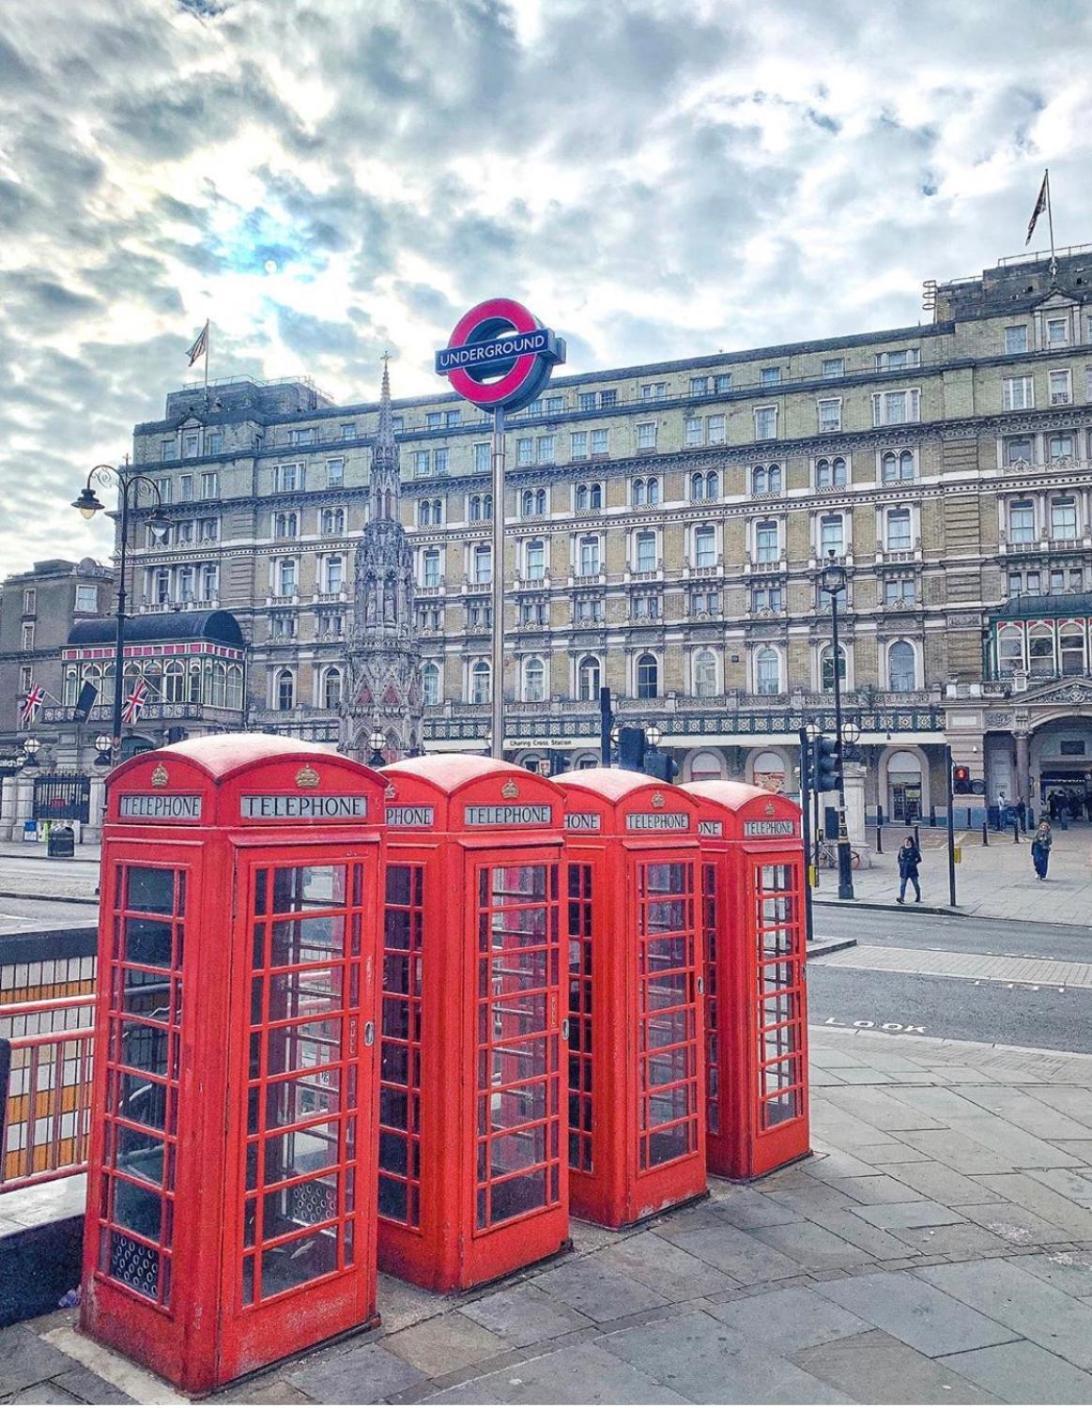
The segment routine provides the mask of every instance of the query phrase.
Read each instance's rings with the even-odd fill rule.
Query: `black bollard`
[[[1014,819],[1013,826],[1013,834],[1014,844],[1020,845],[1019,823]]]
[[[982,842],[984,846],[989,846],[988,837],[988,830],[985,818],[982,823]]]

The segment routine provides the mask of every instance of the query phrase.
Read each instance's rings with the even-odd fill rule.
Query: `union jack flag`
[[[122,713],[123,721],[130,725],[136,722],[146,702],[147,690],[147,684],[143,679],[139,679],[134,685],[131,693],[126,700]]]
[[[28,725],[37,715],[45,698],[45,689],[40,686],[33,686],[27,693],[20,710],[20,721],[23,726]]]

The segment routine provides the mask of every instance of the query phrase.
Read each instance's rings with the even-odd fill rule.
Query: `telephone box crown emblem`
[[[151,786],[158,788],[162,788],[167,786],[169,779],[169,775],[165,766],[160,762],[153,770],[150,777]]]
[[[384,793],[386,801],[394,801],[397,797],[398,794],[396,786],[392,783],[387,785]]]
[[[651,804],[653,807],[658,809],[664,807],[665,803],[665,799],[662,793],[656,791],[651,798]]]
[[[775,815],[776,809],[772,802],[768,802],[764,809],[764,813],[767,817],[771,817]]]
[[[519,788],[516,782],[510,779],[502,786],[501,795],[506,799],[513,799],[519,797]]]
[[[296,785],[302,788],[313,788],[319,786],[320,780],[318,772],[310,764],[306,764],[297,771],[295,778]]]

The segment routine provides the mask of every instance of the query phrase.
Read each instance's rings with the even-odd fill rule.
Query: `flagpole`
[[[209,407],[209,394],[208,390],[209,374],[209,351],[211,323],[207,318],[205,332],[204,365],[204,389],[207,414]]]
[[[1055,242],[1053,222],[1051,192],[1049,174],[1049,168],[1045,168],[1045,175],[1048,221],[1051,250],[1051,258],[1049,268],[1050,276],[1052,284],[1056,281],[1057,265],[1055,254]]]

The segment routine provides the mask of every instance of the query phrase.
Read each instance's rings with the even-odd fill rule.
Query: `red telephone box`
[[[568,1241],[568,1201],[564,1114],[560,912],[562,796],[551,782],[514,765],[474,756],[450,755],[402,761],[383,770],[387,782],[387,852],[380,1088],[379,1262],[383,1269],[437,1291],[467,1288],[558,1252]]]
[[[706,1191],[701,947],[697,913],[698,862],[697,805],[683,790],[631,771],[595,768],[554,777],[565,796],[569,961],[570,1196],[573,1213],[608,1226],[624,1226]]]
[[[198,1394],[375,1317],[375,1024],[383,783],[376,773],[325,748],[268,735],[215,735],[142,754],[115,769],[109,780],[102,862],[95,1070],[81,1320],[85,1332]]]
[[[751,1179],[808,1154],[809,1142],[803,848],[800,807],[789,798],[738,782],[712,781],[686,785],[683,789],[698,802],[702,857],[702,903],[706,961],[707,1089],[708,1160],[710,1171],[732,1178]]]

